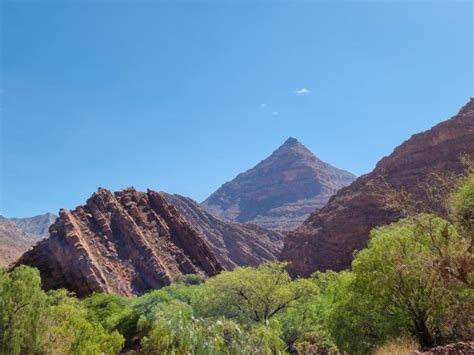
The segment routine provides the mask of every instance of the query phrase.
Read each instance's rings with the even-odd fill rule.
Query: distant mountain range
[[[248,266],[257,265],[262,262],[276,260],[283,246],[284,234],[277,231],[294,228],[301,224],[310,213],[323,206],[334,192],[353,181],[355,177],[350,173],[333,167],[315,157],[310,151],[294,138],[290,138],[270,156],[255,167],[241,174],[231,182],[225,184],[201,205],[191,199],[178,195],[163,194],[166,198],[193,226],[204,238],[216,255],[218,260],[223,267],[230,269],[236,266]],[[0,244],[5,251],[3,264],[9,263],[17,258],[33,244],[44,237],[48,236],[48,229],[57,216],[46,214],[41,216],[19,219],[9,219],[15,224],[3,227],[6,231],[0,237]]]
[[[151,191],[145,193],[136,191],[132,188],[113,193],[105,189],[99,189],[85,204],[71,211],[61,210],[60,216],[50,229],[51,236],[26,253],[18,260],[18,264],[33,265],[41,271],[44,288],[65,287],[81,295],[102,291],[127,295],[140,294],[152,288],[159,288],[172,282],[179,274],[194,273],[212,275],[223,269],[231,269],[237,266],[254,266],[266,261],[276,260],[283,246],[284,233],[262,228],[261,225],[274,229],[287,229],[298,225],[314,210],[321,207],[334,192],[351,182],[355,177],[350,173],[333,167],[317,158],[306,148],[294,138],[290,138],[268,158],[252,169],[240,175],[233,181],[226,184],[201,205],[186,197]],[[226,199],[230,202],[222,214],[213,215],[217,205],[213,201],[221,202]],[[240,213],[232,219],[229,212],[237,209]],[[34,223],[22,223],[25,229],[33,227]]]
[[[27,218],[6,218],[0,215],[0,266],[5,266],[17,259],[20,255],[35,243],[49,235],[48,230],[49,226],[53,223],[57,216],[50,213]]]
[[[426,188],[435,189],[439,187],[438,177],[463,174],[467,169],[461,160],[463,154],[474,156],[474,100],[471,100],[457,115],[425,132],[417,134],[395,149],[389,157],[383,158],[372,172],[356,179],[351,173],[333,167],[317,158],[295,138],[290,138],[264,161],[225,184],[201,204],[183,196],[152,191],[140,192],[130,188],[113,193],[100,187],[84,204],[71,211],[62,209],[50,228],[50,237],[42,240],[20,257],[13,266],[24,264],[40,269],[45,289],[64,287],[82,296],[95,292],[135,295],[169,284],[180,275],[192,273],[207,276],[238,266],[252,266],[277,259],[288,261],[291,275],[306,276],[317,270],[340,270],[350,267],[354,251],[366,247],[371,228],[401,219],[400,212],[386,204],[385,198],[390,189],[407,192],[415,199],[439,214],[443,214],[442,203],[447,197],[446,192],[433,201]],[[4,265],[16,259],[20,254],[44,236],[55,216],[49,214],[28,219],[0,219],[0,249]]]
[[[299,226],[312,212],[324,206],[330,197],[339,189],[352,183],[356,177],[349,172],[334,167],[322,161],[317,157],[295,138],[290,138],[268,157],[253,168],[239,175],[231,181],[226,183],[206,199],[202,205],[208,212],[220,218],[240,223],[252,223],[268,229],[277,230],[291,230]]]

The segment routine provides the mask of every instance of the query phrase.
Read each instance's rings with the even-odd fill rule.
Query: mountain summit
[[[321,208],[334,193],[343,186],[347,186],[355,179],[354,175],[348,172],[334,167],[322,161],[295,138],[289,138],[267,158],[251,169],[238,175],[235,179],[222,185],[219,189],[206,199],[202,204],[211,214],[229,220],[242,223],[253,223],[269,229],[280,230],[291,230],[298,226],[316,209]]]

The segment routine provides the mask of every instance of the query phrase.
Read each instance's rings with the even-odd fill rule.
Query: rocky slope
[[[370,228],[390,223],[401,217],[400,210],[387,202],[387,198],[393,191],[411,195],[410,200],[424,202],[425,207],[442,214],[444,210],[443,204],[446,200],[446,193],[440,185],[441,177],[461,174],[467,167],[461,160],[463,154],[474,155],[474,100],[473,99],[454,117],[439,124],[427,131],[413,136],[394,150],[390,156],[383,158],[372,172],[359,178],[350,186],[342,189],[332,197],[326,206],[313,214],[295,232],[290,232],[285,242],[280,258],[290,262],[290,273],[305,276],[315,271],[328,269],[341,270],[349,267],[355,250],[363,249],[367,244]],[[437,198],[432,198],[431,190],[436,192]]]
[[[22,230],[39,238],[43,238],[49,236],[49,228],[51,224],[53,224],[57,216],[51,213],[45,213],[45,214],[24,218],[8,218],[12,221],[15,222],[18,227]]]
[[[275,260],[279,254],[283,246],[283,241],[284,235],[278,232],[267,230],[256,225],[246,224],[240,224],[222,220],[213,216],[207,212],[196,202],[189,198],[178,195],[173,195],[165,194],[167,200],[176,207],[179,211],[197,230],[203,234],[218,260],[226,269],[231,269],[237,266],[254,266],[266,261]]]
[[[6,266],[18,258],[24,252],[36,242],[44,238],[48,235],[48,228],[54,221],[56,217],[55,215],[48,213],[47,214],[26,218],[6,218],[0,215],[0,266]]]
[[[6,219],[0,219],[0,266],[6,266],[15,260],[32,245],[37,241],[33,236],[20,229],[13,221]]]
[[[44,289],[51,289],[63,287],[75,292],[81,297],[94,292],[105,292],[126,295],[141,294],[152,288],[159,288],[169,284],[177,275],[193,273],[204,275],[213,275],[221,270],[221,266],[201,234],[195,230],[175,208],[167,202],[163,194],[154,191],[138,192],[132,188],[114,193],[100,187],[85,204],[72,211],[62,209],[58,219],[50,228],[50,237],[40,242],[22,256],[14,266],[22,264],[36,267],[40,270]]]
[[[350,184],[356,177],[350,173],[336,168],[320,160],[303,145],[294,138],[290,138],[268,157],[253,168],[239,175],[231,181],[226,183],[202,203],[206,210],[217,217],[240,223],[252,223],[268,229],[279,230],[291,230],[298,226],[315,210],[322,207],[335,192],[342,187]]]

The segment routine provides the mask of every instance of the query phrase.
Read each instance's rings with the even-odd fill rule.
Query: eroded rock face
[[[290,262],[290,272],[294,275],[306,276],[317,270],[339,270],[349,268],[355,251],[366,247],[370,230],[374,227],[394,222],[401,217],[399,210],[388,207],[384,198],[384,186],[389,186],[396,191],[404,191],[410,194],[414,201],[421,201],[428,205],[430,210],[443,214],[445,210],[443,204],[448,196],[442,196],[434,201],[429,194],[429,188],[436,188],[440,182],[439,177],[448,176],[452,174],[458,175],[464,172],[466,167],[461,158],[463,154],[474,155],[474,100],[472,100],[454,117],[437,125],[429,130],[415,135],[395,149],[391,155],[382,159],[371,173],[360,177],[348,187],[343,188],[331,198],[325,207],[314,213],[296,230],[288,233],[280,258]],[[439,189],[437,193],[444,193]]]
[[[175,206],[184,217],[203,235],[219,261],[226,269],[232,269],[237,266],[255,266],[263,262],[276,260],[283,246],[283,241],[284,235],[279,232],[267,230],[256,225],[246,224],[240,224],[222,220],[213,216],[204,210],[205,209],[192,199],[178,195],[173,195],[165,194],[167,200]]]
[[[200,233],[196,231],[174,207],[167,202],[163,194],[149,190],[146,194],[130,188],[116,193],[100,188],[85,204],[72,211],[62,209],[58,219],[50,228],[50,237],[40,242],[22,256],[14,265],[24,264],[36,267],[40,270],[44,289],[66,288],[75,292],[80,296],[85,296],[94,292],[105,292],[126,295],[139,295],[151,289],[167,286],[177,275],[193,273],[212,276],[221,270],[221,266]]]
[[[220,218],[240,223],[252,223],[268,229],[277,230],[290,230],[296,228],[315,210],[321,208],[334,193],[343,186],[347,186],[355,179],[354,175],[346,171],[335,168],[319,159],[302,144],[294,138],[290,138],[268,157],[253,168],[239,175],[233,180],[226,183],[202,203],[205,209],[210,213]]]

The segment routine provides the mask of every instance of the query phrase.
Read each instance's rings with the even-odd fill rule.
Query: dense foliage
[[[220,274],[205,281],[196,275],[180,276],[173,285],[133,298],[98,293],[80,301],[64,290],[45,292],[41,290],[39,273],[34,269],[22,266],[9,273],[0,270],[0,354],[116,354],[123,348],[131,350],[137,349],[146,354],[261,354],[293,352],[308,353],[337,350],[353,354],[381,353],[395,347],[424,348],[460,340],[472,340],[474,336],[474,265],[473,250],[474,224],[474,176],[465,180],[451,200],[451,214],[447,220],[428,214],[421,214],[403,219],[396,223],[373,229],[368,247],[356,254],[351,271],[316,273],[310,278],[292,280],[286,272],[284,263],[263,264],[255,268],[240,268]],[[400,339],[409,339],[401,346]]]
[[[39,273],[36,269],[21,266],[9,273],[2,271],[0,275],[0,326],[1,354],[116,354],[122,347],[124,338],[116,331],[106,331],[102,325],[89,318],[89,311],[78,298],[73,297],[63,290],[54,291],[46,293],[41,290]]]

